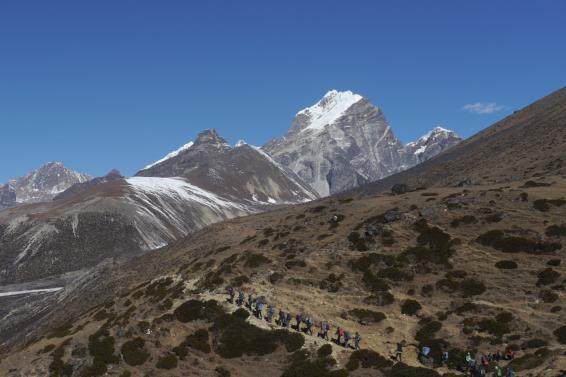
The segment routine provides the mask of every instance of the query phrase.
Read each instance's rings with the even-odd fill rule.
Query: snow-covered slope
[[[405,169],[433,156],[454,143],[456,139],[451,136],[442,142],[447,133],[435,131],[430,135],[408,147],[404,146],[395,136],[382,111],[361,96],[348,91],[342,93],[332,89],[319,101],[314,105],[298,112],[293,120],[291,127],[284,137],[272,141],[262,148],[282,165],[293,171],[305,182],[315,189],[321,197],[348,190],[369,182],[375,181]]]
[[[405,149],[407,162],[406,163],[408,167],[412,166],[425,161],[431,158],[461,141],[461,138],[453,131],[440,127],[436,127],[415,141],[406,144]]]
[[[292,171],[276,162],[268,155],[258,148],[250,145],[241,140],[233,148],[213,128],[200,133],[191,147],[187,148],[171,157],[138,172],[136,176],[155,177],[182,177],[195,186],[222,196],[230,198],[235,201],[248,201],[268,203],[298,203],[314,199],[318,197],[315,191],[298,177]]]
[[[144,169],[148,169],[167,160],[176,156],[189,148],[195,143],[191,141],[186,144],[182,146],[178,149],[167,154],[167,155],[160,159],[144,167]]]
[[[60,193],[77,183],[85,182],[91,179],[89,175],[73,171],[65,167],[59,162],[50,162],[33,171],[22,177],[11,180],[0,188],[0,209],[20,204],[48,201]]]

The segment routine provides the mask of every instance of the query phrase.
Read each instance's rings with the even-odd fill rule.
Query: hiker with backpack
[[[444,364],[448,362],[449,358],[449,353],[447,351],[443,351],[442,354],[442,363],[444,363]]]
[[[234,302],[235,293],[233,288],[232,287],[228,287],[227,290],[228,296],[229,294],[228,301],[229,303],[233,304]]]
[[[358,332],[356,332],[354,338],[354,346],[355,350],[360,350],[360,342],[362,338]]]
[[[248,300],[247,305],[250,310],[253,310],[253,306],[254,298],[252,293],[249,293],[248,298]]]
[[[503,371],[500,367],[496,365],[494,368],[493,377],[503,377]]]
[[[273,305],[269,305],[267,316],[267,320],[270,324],[272,321],[273,317],[275,314],[276,310],[274,306]]]
[[[282,327],[286,327],[285,321],[286,317],[285,312],[282,310],[280,310],[279,313],[279,317],[278,322],[279,320],[279,325]]]
[[[302,320],[302,316],[301,313],[297,313],[295,317],[296,321],[296,330],[300,332]]]
[[[515,373],[514,372],[511,368],[507,368],[507,370],[506,377],[516,377]]]
[[[349,331],[345,331],[344,334],[344,342],[343,344],[344,348],[349,348],[349,342],[351,338],[350,332]]]
[[[341,344],[341,340],[344,335],[344,331],[342,327],[338,327],[335,334],[337,336],[336,341],[336,342],[339,346]]]
[[[397,343],[396,353],[395,357],[397,362],[402,362],[403,347],[405,346],[405,340],[400,341],[402,342]]]
[[[307,333],[312,336],[313,335],[313,331],[312,329],[313,325],[313,321],[311,317],[307,317],[305,321],[306,325],[306,333]]]
[[[240,289],[239,293],[237,303],[238,306],[242,306],[244,303],[245,298],[245,294],[242,289],[241,291]]]
[[[285,320],[286,328],[289,329],[291,325],[292,316],[290,312],[287,312]]]
[[[326,322],[321,322],[321,331],[319,334],[320,337],[326,340],[329,340],[328,331],[329,333],[330,328],[329,324]]]

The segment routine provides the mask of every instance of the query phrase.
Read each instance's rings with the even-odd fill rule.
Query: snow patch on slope
[[[304,115],[310,117],[310,124],[301,130],[301,132],[307,130],[319,131],[323,130],[325,126],[333,123],[338,119],[343,116],[344,112],[354,104],[361,100],[364,97],[353,93],[351,91],[339,92],[335,90],[331,90],[317,103],[310,107],[304,109],[298,112],[297,115]]]
[[[188,149],[194,145],[194,141],[192,141],[182,146],[182,147],[176,150],[171,152],[162,158],[146,166],[145,166],[143,170],[146,170],[150,168],[167,160],[176,156],[182,152]]]

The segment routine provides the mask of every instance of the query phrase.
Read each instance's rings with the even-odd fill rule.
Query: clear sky
[[[239,137],[259,146],[285,132],[297,111],[316,102],[327,90],[353,90],[381,107],[398,137],[406,143],[438,124],[455,130],[463,136],[470,135],[517,109],[566,85],[566,1],[518,1],[500,0],[478,1],[402,1],[333,1],[262,1],[74,0],[0,1],[0,182],[21,175],[45,162],[57,160],[74,169],[99,176],[114,167],[129,175],[193,138],[201,129],[214,127],[233,144]]]

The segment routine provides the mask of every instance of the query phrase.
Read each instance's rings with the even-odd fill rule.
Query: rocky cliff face
[[[20,204],[42,202],[51,200],[58,194],[64,191],[76,183],[82,183],[92,179],[89,175],[73,171],[65,167],[59,162],[50,162],[31,172],[25,176],[14,179],[3,186],[0,186],[0,209]]]
[[[264,150],[310,185],[322,196],[338,193],[385,177],[405,169],[433,156],[459,140],[451,131],[434,133],[434,137],[424,137],[409,146],[403,145],[395,136],[382,111],[368,100],[349,91],[343,92],[331,90],[318,103],[297,113],[288,132],[283,138],[275,140],[264,146]]]
[[[410,167],[425,161],[460,142],[461,138],[454,132],[440,127],[435,127],[435,128],[417,140],[406,144],[405,149],[405,156],[406,160],[405,164]]]

